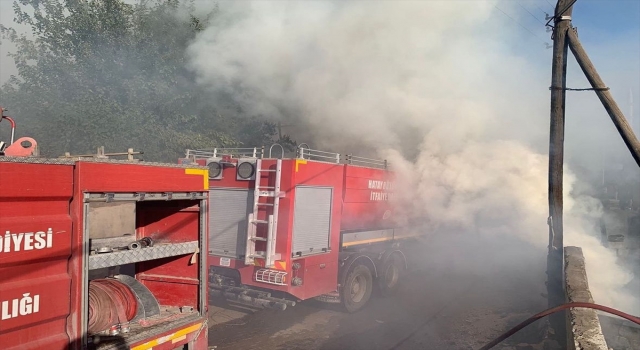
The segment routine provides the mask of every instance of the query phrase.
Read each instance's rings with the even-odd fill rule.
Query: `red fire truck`
[[[368,302],[375,287],[384,295],[393,294],[407,265],[404,242],[417,231],[397,227],[394,220],[394,212],[389,200],[392,193],[393,174],[385,161],[327,152],[299,147],[296,156],[288,159],[265,156],[264,148],[240,149],[188,150],[185,158],[178,160],[183,164],[195,163],[209,167],[209,280],[211,292],[242,303],[285,309],[298,301],[313,298],[328,302],[341,303],[348,312],[358,311]]]
[[[207,270],[206,259],[207,241],[208,169],[202,166],[148,163],[103,159],[63,158],[51,159],[32,156],[37,153],[35,140],[20,139],[3,148],[5,155],[0,157],[0,342],[2,349],[130,349],[207,349]]]

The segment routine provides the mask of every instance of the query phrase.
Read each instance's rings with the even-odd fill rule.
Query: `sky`
[[[580,40],[597,70],[626,116],[634,126],[636,134],[640,134],[640,0],[578,0],[574,6],[572,21],[572,25],[577,28]],[[608,155],[601,156],[621,164],[634,164],[629,153],[599,101],[593,92],[571,92],[567,94],[567,110],[566,145],[569,156],[574,155],[578,158],[587,153],[589,158],[582,159],[583,163],[592,162],[590,155],[603,149],[610,151]],[[545,49],[545,43],[552,43],[550,35],[539,21],[545,22],[545,12],[549,13],[553,11],[552,0],[503,0],[498,2],[491,17],[504,25],[506,30],[513,31],[521,38],[520,43],[512,44],[513,53],[538,65],[547,75],[548,82],[551,74],[551,49]],[[567,78],[568,87],[577,88],[591,87],[570,52],[569,53]],[[590,143],[582,142],[586,134],[594,141]],[[634,102],[633,115],[630,115],[631,108],[631,98]]]

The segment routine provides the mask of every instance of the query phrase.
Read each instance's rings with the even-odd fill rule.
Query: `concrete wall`
[[[592,309],[580,308],[571,308],[567,313],[567,334],[568,338],[567,345],[568,349],[575,350],[608,350],[598,317],[596,311]],[[566,297],[568,302],[585,302],[594,303],[593,299],[589,289],[586,271],[585,260],[581,248],[577,247],[565,247],[564,251],[565,259],[565,285]]]

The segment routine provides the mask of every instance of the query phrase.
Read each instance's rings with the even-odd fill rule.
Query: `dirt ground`
[[[237,349],[247,350],[306,349],[330,350],[337,349],[367,350],[452,349],[477,349],[530,316],[546,308],[544,262],[544,251],[516,251],[497,248],[498,254],[461,248],[459,256],[444,254],[429,254],[422,264],[415,264],[395,296],[387,298],[376,296],[365,309],[353,314],[347,314],[334,307],[315,301],[301,302],[285,311],[245,309],[218,299],[211,300],[209,339],[210,346],[218,350]],[[542,341],[545,325],[542,320],[514,336],[496,349],[542,349],[538,344]]]

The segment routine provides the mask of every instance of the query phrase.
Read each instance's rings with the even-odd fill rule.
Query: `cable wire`
[[[569,4],[562,10],[560,12],[558,15],[559,16],[561,16],[570,8],[578,1],[576,0],[574,0]]]
[[[525,7],[521,4],[518,2],[516,2],[517,4],[533,17],[537,21],[544,26],[546,24],[543,22],[532,13]]]
[[[501,9],[496,5],[493,6],[506,16],[515,22],[521,27],[531,34],[532,35],[540,40],[544,43],[546,44],[546,41],[545,41],[529,29],[523,25],[521,23]]]
[[[606,312],[626,319],[639,325],[640,325],[640,318],[609,307],[593,303],[577,302],[570,303],[567,303],[548,309],[532,316],[511,329],[478,350],[487,350],[492,348],[535,321],[544,317],[569,308],[573,308],[577,307],[594,309]]]
[[[577,2],[577,0],[573,0],[573,1],[560,11],[559,11],[558,15],[555,15],[550,18],[549,19],[545,25],[545,26],[549,26],[549,24],[552,20],[556,20],[561,18],[563,14]]]
[[[542,12],[546,14],[544,15],[548,15],[548,12],[543,9],[538,5],[536,3],[536,7]]]
[[[550,6],[554,9],[555,9],[555,6],[551,4],[548,0],[545,0],[549,5]]]

